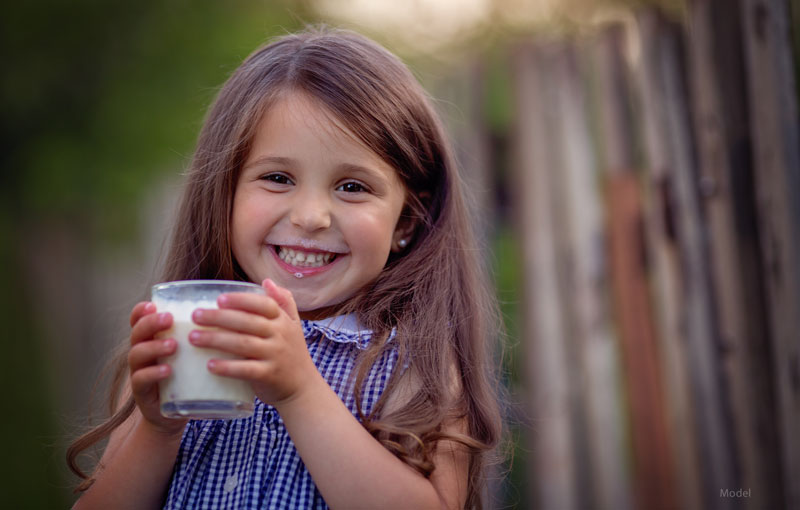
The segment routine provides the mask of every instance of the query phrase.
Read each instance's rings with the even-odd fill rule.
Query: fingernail
[[[214,360],[209,360],[207,364],[207,366],[210,371],[214,371],[217,366],[217,362]]]
[[[230,298],[226,295],[224,294],[218,297],[218,303],[221,305],[223,305],[228,303]]]
[[[169,366],[167,365],[160,365],[158,369],[160,375],[166,375],[169,371]]]
[[[154,304],[155,303],[149,302],[145,305],[144,310],[146,312],[153,312],[157,309],[156,308]]]
[[[200,337],[201,336],[199,332],[195,330],[196,331],[191,331],[188,337],[190,342],[193,344],[197,343],[199,341]]]
[[[204,311],[201,309],[196,309],[193,313],[193,318],[196,319],[202,319],[204,314]]]
[[[160,324],[167,324],[168,320],[169,322],[170,314],[167,312],[160,314],[159,319]]]

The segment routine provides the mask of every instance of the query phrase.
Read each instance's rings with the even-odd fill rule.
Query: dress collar
[[[361,350],[366,349],[373,335],[373,331],[370,329],[363,328],[357,318],[356,314],[350,313],[327,318],[319,320],[302,320],[303,331],[306,338],[310,338],[315,333],[321,334],[326,338],[332,341],[340,343],[353,343]],[[386,341],[391,341],[395,334],[395,329],[393,329]]]

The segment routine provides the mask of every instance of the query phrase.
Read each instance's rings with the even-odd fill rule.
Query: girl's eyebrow
[[[270,163],[279,165],[290,166],[294,164],[295,160],[291,158],[276,156],[262,156],[244,165],[243,169],[247,169],[256,166],[258,166]]]
[[[383,178],[385,177],[383,172],[376,168],[367,167],[360,165],[349,163],[343,163],[337,166],[337,170],[338,170],[344,173],[359,173],[374,177]]]

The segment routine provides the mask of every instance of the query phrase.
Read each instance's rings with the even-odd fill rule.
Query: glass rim
[[[197,279],[195,280],[180,280],[164,282],[156,284],[151,287],[151,291],[155,292],[175,287],[211,286],[222,286],[248,288],[254,288],[263,289],[260,285],[250,282],[230,280]]]

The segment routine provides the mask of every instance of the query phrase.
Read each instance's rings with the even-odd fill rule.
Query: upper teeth
[[[330,253],[314,253],[299,251],[288,248],[281,247],[279,251],[279,257],[288,264],[299,267],[320,267],[330,262],[330,259],[336,254]]]

